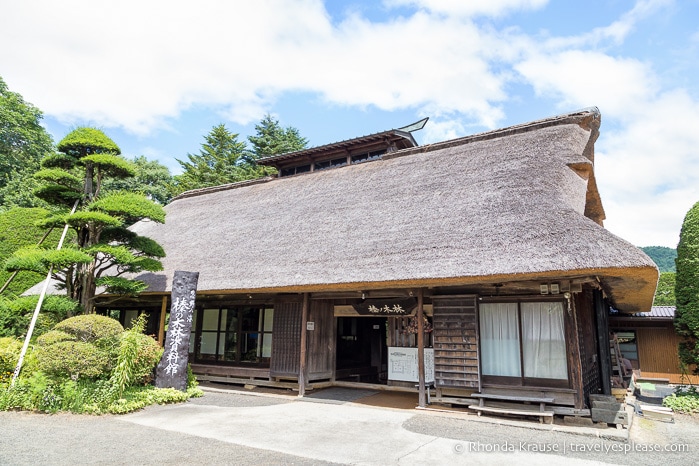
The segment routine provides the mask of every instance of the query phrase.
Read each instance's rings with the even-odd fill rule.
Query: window
[[[369,153],[356,154],[351,156],[351,162],[352,164],[364,162],[379,159],[382,155],[386,153],[386,150],[376,150],[378,151],[367,152]]]
[[[240,363],[263,364],[268,363],[271,355],[272,333],[273,309],[268,307],[238,307],[222,308],[206,308],[198,310],[193,326],[199,338],[190,338],[190,352],[194,353],[195,360],[199,362],[212,361],[231,363]]]
[[[329,161],[324,161],[322,162],[316,162],[314,165],[314,170],[317,171],[318,171],[330,168],[331,162]]]
[[[568,376],[563,303],[559,301],[543,302],[481,303],[479,307],[481,358],[481,371],[484,382],[530,385],[551,384],[559,386],[567,386]]]
[[[282,177],[289,176],[302,173],[309,172],[311,171],[311,164],[307,164],[301,166],[285,168],[281,168],[279,176]]]

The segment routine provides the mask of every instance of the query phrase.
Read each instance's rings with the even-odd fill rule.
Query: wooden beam
[[[418,403],[419,407],[424,408],[426,404],[425,377],[424,350],[424,327],[423,290],[421,287],[418,291],[417,325],[418,365],[419,394]]]
[[[162,348],[164,344],[164,335],[165,331],[164,331],[166,316],[168,298],[166,294],[162,298],[161,310],[159,326],[158,335],[158,343]]]
[[[300,361],[298,383],[299,383],[298,392],[299,390],[298,396],[302,398],[305,394],[305,390],[307,365],[307,325],[309,313],[309,293],[304,293],[303,298],[301,328],[300,351]]]

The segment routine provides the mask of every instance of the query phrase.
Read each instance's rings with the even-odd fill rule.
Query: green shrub
[[[118,353],[117,363],[111,377],[121,396],[126,387],[145,382],[150,380],[152,373],[162,354],[162,350],[154,339],[142,333],[146,323],[146,316],[141,314],[130,329],[122,333]]]
[[[37,354],[39,369],[54,377],[65,377],[75,380],[83,378],[94,379],[105,377],[109,375],[112,364],[108,353],[94,344],[78,341],[61,341],[51,345],[38,347]]]
[[[23,337],[27,332],[38,301],[39,296],[27,296],[14,299],[0,299],[0,336],[8,336]],[[54,327],[57,323],[65,318],[67,314],[76,312],[79,308],[76,302],[62,296],[50,295],[45,298],[33,332],[34,337],[40,335]]]
[[[38,346],[48,346],[57,343],[65,341],[75,341],[76,337],[60,330],[51,330],[46,333],[38,337],[36,341]]]
[[[119,336],[124,330],[123,326],[116,320],[108,317],[94,314],[77,316],[67,319],[57,324],[53,330],[59,330],[74,336],[80,341],[85,342],[95,342],[100,339]]]
[[[163,350],[153,337],[144,334],[140,334],[136,337],[138,340],[138,351],[134,369],[134,383],[141,383],[139,384],[150,383],[153,379],[154,370],[163,355]]]
[[[694,372],[699,374],[699,201],[686,214],[680,234],[680,238],[677,250],[675,285],[676,312],[674,321],[676,330],[681,339],[679,346],[679,356],[682,363],[688,366],[697,365]]]
[[[23,343],[18,339],[10,337],[2,337],[0,340],[0,375],[13,372],[16,366]]]
[[[699,413],[699,393],[693,388],[687,391],[679,390],[663,400],[663,405],[672,409],[676,412],[688,414]]]

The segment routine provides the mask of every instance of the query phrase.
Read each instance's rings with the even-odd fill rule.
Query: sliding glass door
[[[544,302],[481,303],[479,307],[481,362],[481,373],[485,382],[513,385],[554,386],[568,386],[568,373],[563,302],[558,301]]]

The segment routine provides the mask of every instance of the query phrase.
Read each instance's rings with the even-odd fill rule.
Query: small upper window
[[[326,169],[331,168],[331,162],[329,161],[325,161],[321,162],[316,162],[314,165],[314,169],[315,171],[322,170]]]
[[[356,154],[351,157],[351,164],[366,162],[372,160],[380,159],[382,155],[386,153],[386,150],[376,150],[378,151],[367,152],[369,153]]]
[[[334,167],[339,167],[343,166],[347,164],[347,158],[345,157],[342,158],[334,159],[330,162],[331,167],[336,168]]]

